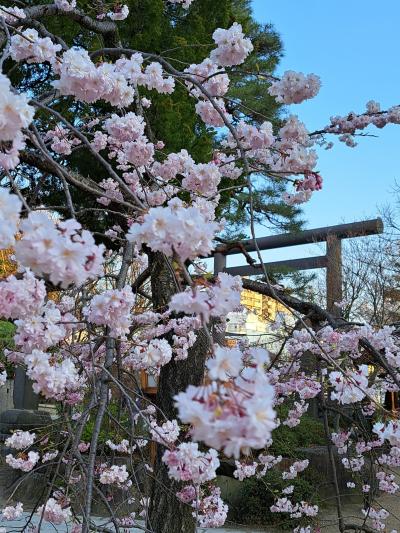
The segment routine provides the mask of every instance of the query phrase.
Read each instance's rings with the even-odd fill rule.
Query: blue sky
[[[286,69],[318,74],[322,81],[322,88],[317,97],[302,104],[290,106],[289,112],[296,114],[303,120],[310,131],[327,125],[331,115],[343,115],[350,111],[363,112],[367,101],[372,99],[380,102],[383,109],[400,103],[400,65],[399,61],[400,43],[400,0],[382,0],[378,3],[371,0],[252,0],[254,17],[259,21],[272,23],[280,34],[283,41],[285,53],[277,73],[282,74]],[[337,141],[330,151],[320,150],[318,169],[325,180],[323,191],[315,193],[311,201],[303,206],[308,228],[330,225],[376,217],[379,213],[379,208],[395,200],[393,190],[396,179],[400,184],[400,125],[392,125],[380,130],[373,128],[369,131],[379,138],[360,138],[357,148],[349,148]],[[321,246],[307,246],[267,252],[263,254],[266,261],[322,254]],[[228,264],[244,263],[242,259],[236,256],[229,258]],[[264,230],[260,227],[257,236],[262,236]]]
[[[279,75],[287,69],[318,74],[322,81],[322,89],[317,97],[302,104],[290,106],[290,111],[298,115],[311,130],[328,125],[330,115],[345,114],[349,111],[363,112],[367,100],[373,99],[381,103],[383,108],[400,103],[400,65],[399,61],[400,43],[400,2],[396,0],[383,0],[379,3],[371,0],[285,0],[253,0],[252,4],[255,17],[259,22],[272,22],[283,39],[285,55],[279,67]],[[395,180],[400,181],[400,124],[380,130],[371,127],[371,133],[377,134],[380,138],[360,138],[358,147],[351,149],[338,142],[330,152],[321,150],[318,167],[324,179],[324,190],[316,194],[305,208],[309,228],[376,216],[378,207],[393,200],[393,188]]]

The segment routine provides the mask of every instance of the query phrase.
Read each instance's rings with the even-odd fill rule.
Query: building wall
[[[247,337],[251,344],[263,344],[267,343],[271,332],[270,327],[271,323],[276,320],[277,315],[281,313],[288,316],[291,316],[288,310],[278,302],[273,299],[252,291],[244,289],[241,295],[241,303],[244,309],[240,312],[230,313],[227,318],[227,324],[226,331],[228,339],[230,338],[233,344],[235,337]]]
[[[289,311],[281,304],[274,299],[247,289],[243,289],[241,296],[241,304],[247,309],[254,313],[265,321],[275,321],[278,312],[289,314]]]

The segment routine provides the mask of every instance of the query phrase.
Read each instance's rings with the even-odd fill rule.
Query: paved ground
[[[265,533],[272,530],[261,530],[250,527],[243,529],[227,528],[209,529],[199,528],[197,533]],[[28,517],[28,513],[24,513],[24,518],[19,520],[11,521],[0,521],[0,527],[6,527],[7,533],[9,532],[21,529],[25,523],[26,517]],[[68,530],[65,525],[59,525],[55,526],[51,524],[43,522],[41,526],[41,533],[66,533]],[[143,530],[138,528],[131,528],[128,533],[143,533]],[[34,517],[32,521],[35,526],[39,523],[39,518]],[[104,522],[99,518],[96,522],[99,527]]]
[[[400,533],[400,495],[383,495],[377,502],[391,514],[386,523],[387,528],[384,532],[391,533],[394,529]],[[224,528],[212,529],[199,528],[197,533],[282,533],[281,528],[274,528],[266,526],[265,528],[243,527],[228,527]],[[321,510],[320,521],[321,533],[339,533],[337,514],[335,507],[331,506]],[[359,525],[363,525],[363,516],[361,511],[362,503],[355,503],[347,504],[345,498],[343,498],[344,502],[343,509],[343,514],[346,524],[350,523]],[[0,528],[5,527],[7,532],[20,531],[25,523],[28,513],[24,513],[24,519],[16,521],[4,521],[0,520]],[[68,530],[65,525],[60,525],[54,526],[48,523],[43,523],[41,527],[41,532],[46,533],[66,533]],[[143,530],[138,528],[131,528],[128,533],[143,533]],[[99,525],[104,524],[104,519],[99,518],[95,521]],[[36,526],[38,523],[38,518],[34,517],[33,522]],[[396,480],[400,485],[400,479]]]
[[[380,504],[392,514],[386,523],[387,527],[386,532],[392,532],[394,529],[400,531],[400,500],[399,496],[386,496],[380,499]],[[213,529],[198,528],[198,533],[282,533],[281,528],[275,528],[267,527],[263,529],[255,528],[250,526],[238,528],[232,527]],[[339,533],[337,514],[334,506],[324,510],[321,514],[321,533]],[[361,525],[363,521],[360,504],[343,505],[343,514],[345,518],[345,523],[349,523]],[[24,513],[24,519],[12,521],[0,521],[0,528],[5,527],[7,532],[16,531],[21,530],[29,513]],[[41,533],[67,533],[68,529],[65,525],[54,525],[43,522],[41,528]],[[143,533],[143,530],[138,528],[131,528],[128,533]],[[104,525],[104,521],[100,517],[96,521],[97,525]],[[38,525],[39,519],[35,516],[32,521],[34,525]]]
[[[391,532],[394,530],[400,531],[400,499],[398,496],[390,497],[390,503],[388,498],[382,498],[381,503],[389,512],[393,513],[386,523],[387,527],[386,532]],[[254,527],[243,527],[239,529],[231,527],[211,529],[198,528],[198,533],[282,533],[281,528],[276,528],[254,529]],[[339,533],[336,511],[333,507],[322,512],[321,529],[321,533]],[[347,524],[351,523],[361,525],[363,522],[360,505],[353,504],[343,506],[343,513]],[[48,523],[42,523],[41,530],[42,533],[67,533],[68,529],[65,525],[59,525],[55,526]],[[0,527],[5,527],[7,532],[16,531],[21,530],[26,520],[19,520],[17,521],[0,521]],[[138,528],[131,528],[128,533],[143,533],[143,530]],[[38,519],[34,516],[33,521],[34,525],[38,525]],[[99,518],[96,522],[99,526],[104,522]]]
[[[377,509],[379,509],[379,505],[390,513],[389,517],[386,521],[386,527],[385,532],[400,531],[400,497],[397,493],[396,495],[385,495],[378,499],[378,504],[373,505]],[[336,533],[339,531],[338,526],[338,521],[336,509],[332,507],[322,513],[322,518],[321,527],[322,533]],[[360,525],[364,522],[360,504],[343,505],[343,514],[345,523],[349,524],[350,523]],[[371,527],[371,522],[370,520],[366,523]]]

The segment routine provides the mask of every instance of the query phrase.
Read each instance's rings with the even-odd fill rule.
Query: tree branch
[[[308,315],[314,319],[327,322],[333,327],[343,326],[349,324],[344,319],[334,316],[316,304],[309,302],[303,301],[287,294],[283,291],[273,287],[268,283],[264,283],[246,278],[242,279],[243,288],[248,289],[253,291],[283,302],[288,307],[293,309],[304,315]]]
[[[106,41],[112,46],[118,46],[118,32],[117,25],[112,20],[97,20],[90,17],[77,8],[67,12],[60,9],[54,4],[47,4],[45,5],[39,5],[25,8],[24,10],[26,17],[25,19],[18,19],[8,25],[17,26],[21,26],[28,27],[37,21],[47,17],[53,16],[64,17],[71,19],[78,23],[81,27],[99,34],[103,35]]]

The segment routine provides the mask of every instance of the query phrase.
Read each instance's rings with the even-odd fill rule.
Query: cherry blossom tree
[[[140,528],[147,532],[172,533],[224,525],[228,509],[214,480],[222,470],[241,480],[254,476],[261,478],[283,459],[269,452],[278,426],[297,427],[312,398],[318,398],[332,472],[340,531],[358,528],[343,515],[335,458],[339,457],[349,475],[349,485],[368,495],[364,521],[359,530],[383,530],[389,512],[374,505],[375,486],[392,495],[399,489],[390,470],[400,464],[400,425],[377,401],[380,392],[399,389],[400,350],[394,328],[375,329],[366,324],[352,324],[312,303],[295,298],[267,281],[242,280],[224,273],[210,278],[201,260],[211,255],[218,242],[229,249],[240,244],[223,240],[225,221],[219,208],[223,192],[241,178],[247,183],[251,238],[256,239],[253,190],[258,180],[284,180],[290,186],[283,199],[291,206],[306,202],[324,183],[316,168],[318,147],[331,148],[335,138],[353,148],[368,127],[400,122],[400,106],[382,110],[377,102],[368,102],[365,112],[332,118],[328,125],[313,133],[293,114],[277,129],[267,120],[258,125],[246,123],[246,109],[233,117],[226,96],[231,76],[260,76],[259,72],[241,71],[241,66],[254,47],[238,23],[215,30],[209,55],[199,64],[176,64],[164,55],[127,48],[120,39],[119,26],[130,22],[127,5],[96,6],[84,13],[75,0],[56,0],[55,4],[0,6],[2,48],[0,82],[0,161],[2,176],[0,195],[0,248],[13,247],[17,272],[0,282],[0,316],[15,323],[14,348],[7,351],[8,362],[25,369],[36,393],[59,404],[59,423],[30,432],[18,428],[7,440],[6,464],[29,476],[33,472],[45,472],[49,483],[34,509],[40,523],[67,524],[73,533],[93,531],[94,502],[100,502],[107,512],[100,530]],[[151,95],[169,95],[181,86],[206,126],[218,128],[223,140],[208,162],[196,162],[187,149],[166,153],[163,139],[155,139],[145,111],[152,105]],[[282,336],[282,348],[276,354],[245,343],[229,348],[223,340],[226,314],[239,309],[242,286],[266,295],[292,310],[297,326]],[[308,460],[295,460],[281,475],[287,484],[270,510],[297,520],[294,532],[311,532],[318,520],[318,505],[297,499],[290,482],[308,468]],[[269,94],[285,105],[296,104],[316,96],[322,83],[317,75],[291,71],[267,80]],[[62,193],[59,205],[31,205],[22,162],[58,185]],[[18,92],[12,82],[14,67],[35,64],[51,71],[51,90]],[[48,30],[54,19],[71,20],[95,36],[96,47],[67,46],[61,35]],[[104,116],[73,118],[62,103],[104,104]],[[95,161],[107,178],[81,174],[69,165],[69,154]],[[22,502],[9,502],[2,511],[4,521],[22,517],[21,531],[33,515],[24,518]],[[107,228],[101,234],[87,230],[84,215],[90,208]],[[140,371],[157,380],[157,396],[152,401],[140,384]],[[91,195],[96,207],[76,207],[75,195]],[[306,373],[302,362],[304,355],[315,358],[315,371]],[[183,11],[191,8],[192,0],[173,0]],[[288,406],[288,416],[280,418],[280,406]],[[334,429],[331,413],[340,413]],[[48,298],[49,291],[57,291],[57,299]]]

